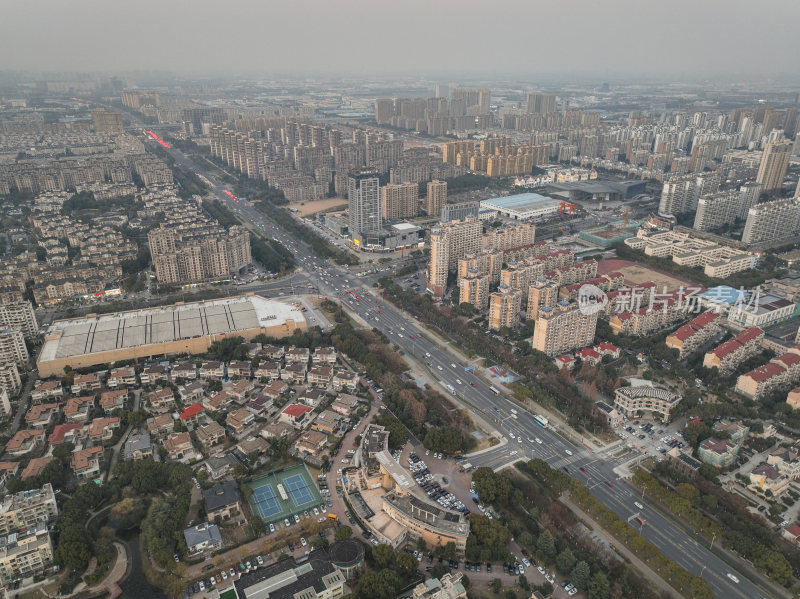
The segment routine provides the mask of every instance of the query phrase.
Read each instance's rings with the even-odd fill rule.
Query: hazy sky
[[[200,0],[0,0],[0,69],[121,71],[144,69],[205,71],[249,70],[273,73],[439,74],[448,72],[517,73],[523,78],[537,73],[664,74],[673,76],[798,77],[800,50],[800,0]]]

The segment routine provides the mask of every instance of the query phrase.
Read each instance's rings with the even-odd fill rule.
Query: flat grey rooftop
[[[256,296],[241,296],[210,301],[182,304],[88,317],[56,321],[49,327],[40,358],[43,361],[171,342],[203,336],[249,330],[279,325],[290,320],[299,323],[305,321],[301,310],[294,305]]]

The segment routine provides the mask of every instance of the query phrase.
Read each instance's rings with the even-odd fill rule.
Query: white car
[[[301,544],[304,548],[308,544],[305,538],[303,537],[301,537],[300,542],[301,540]]]
[[[567,455],[572,456],[573,456],[573,452],[571,450],[567,449],[566,448],[565,452]]]
[[[300,522],[300,518],[299,515],[295,514],[294,517],[295,523],[299,523]]]
[[[553,575],[548,573],[548,574],[545,575],[545,579],[550,583],[554,583],[554,577]]]
[[[535,440],[537,444],[541,444],[544,442],[539,438],[537,437]]]
[[[577,588],[573,587],[573,588],[567,591],[567,592],[569,596],[573,596],[577,594],[578,590]]]
[[[456,379],[456,383],[459,385],[462,385],[463,384],[461,380],[460,382],[460,379]]]
[[[531,566],[530,565],[530,563],[528,559],[523,557],[522,560],[523,564],[527,567]]]
[[[275,532],[275,526],[272,522],[269,526],[270,532]]]
[[[439,365],[437,365],[438,370],[442,371],[444,369]]]
[[[457,367],[455,363],[451,363],[451,367],[454,368],[456,368]]]
[[[509,433],[509,435],[511,439],[515,439],[516,438],[514,434],[515,433]]]
[[[727,577],[734,582],[738,584],[740,582],[738,578],[738,577],[731,573],[727,573]]]
[[[642,504],[638,502],[634,502],[635,507],[641,510],[642,508],[643,510],[643,506]]]
[[[227,580],[228,576],[227,572],[224,570],[221,571],[221,576],[223,580]]]
[[[314,508],[313,511],[315,516],[318,516],[319,514],[320,513],[318,508]]]

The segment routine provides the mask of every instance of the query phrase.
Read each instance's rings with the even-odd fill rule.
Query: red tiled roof
[[[698,330],[706,326],[720,317],[720,314],[712,311],[708,311],[696,317],[689,323],[694,329]]]
[[[556,357],[556,360],[559,361],[567,363],[575,361],[573,357],[568,355],[561,355]]]
[[[755,327],[751,327],[739,333],[734,339],[738,341],[739,343],[744,344],[751,340],[755,339],[764,334],[763,328]]]
[[[760,383],[766,381],[770,378],[781,374],[785,371],[784,367],[774,362],[770,362],[749,372],[743,376],[748,376],[755,381]]]
[[[282,413],[297,418],[304,414],[312,411],[311,407],[299,404],[291,404],[284,409]]]
[[[735,339],[730,340],[725,342],[713,349],[710,353],[711,353],[720,359],[722,359],[742,347],[742,343],[741,343]]]
[[[53,431],[49,437],[48,440],[51,445],[55,445],[63,443],[67,433],[73,430],[82,428],[83,424],[62,424],[54,427]]]
[[[681,327],[668,336],[673,337],[681,341],[684,341],[696,333],[697,331],[688,324]]]
[[[186,420],[194,417],[198,415],[204,409],[201,404],[196,402],[184,409],[180,416],[181,420]]]
[[[774,362],[779,362],[785,365],[787,368],[796,365],[800,362],[800,356],[794,353],[789,352],[777,357],[772,360]]]
[[[605,351],[616,352],[620,350],[617,347],[611,343],[606,341],[604,341],[594,346],[597,351]]]
[[[592,348],[584,348],[576,352],[576,356],[578,356],[584,359],[588,358],[599,359],[600,355]]]

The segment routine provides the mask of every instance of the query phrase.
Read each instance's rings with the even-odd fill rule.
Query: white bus
[[[500,395],[500,391],[494,387],[492,386],[490,386],[490,392],[491,390],[494,394],[499,396]]]
[[[548,425],[548,420],[544,417],[539,415],[535,415],[534,419],[539,425],[546,428]]]

